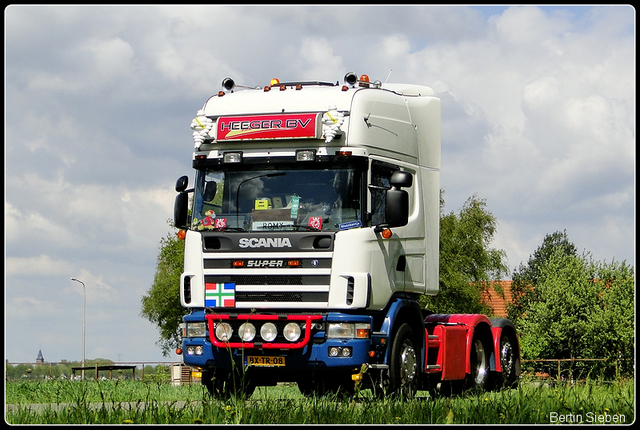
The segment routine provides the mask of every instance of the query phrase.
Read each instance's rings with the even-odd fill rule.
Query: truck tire
[[[495,372],[493,384],[493,389],[508,388],[513,388],[517,386],[518,380],[518,374],[517,370],[520,365],[520,360],[517,348],[517,340],[514,333],[510,330],[503,330],[500,339],[500,364],[503,372]]]
[[[483,391],[487,389],[490,378],[490,356],[492,344],[491,340],[491,336],[487,335],[484,330],[475,329],[470,350],[470,367],[471,373],[467,377],[467,389],[475,389]]]
[[[392,345],[389,368],[389,386],[387,392],[395,393],[404,398],[413,398],[418,390],[420,378],[419,351],[415,337],[409,325],[405,323],[401,325],[397,331]]]

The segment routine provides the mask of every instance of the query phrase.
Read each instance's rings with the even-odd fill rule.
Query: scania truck
[[[472,314],[434,314],[420,307],[419,297],[439,293],[439,212],[441,149],[441,105],[432,88],[418,85],[383,83],[349,72],[341,83],[317,81],[281,82],[275,79],[263,87],[242,87],[227,77],[218,93],[210,97],[192,121],[194,183],[190,189],[188,175],[177,179],[174,221],[185,241],[184,271],[180,281],[180,303],[189,310],[182,323],[183,343],[179,350],[185,365],[200,373],[202,382],[212,395],[251,394],[256,387],[294,381],[304,395],[365,389],[381,394],[414,395],[419,389],[444,394],[469,387],[488,388],[515,384],[521,369],[517,333],[511,321]]]

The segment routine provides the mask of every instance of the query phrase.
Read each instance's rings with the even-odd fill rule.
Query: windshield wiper
[[[292,224],[288,225],[284,225],[283,227],[289,227],[298,228],[303,228],[307,230],[308,231],[314,231],[319,232],[322,230],[315,227],[310,226],[306,225]]]

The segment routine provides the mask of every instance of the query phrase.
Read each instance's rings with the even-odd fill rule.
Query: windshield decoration
[[[340,224],[339,227],[340,230],[348,230],[356,228],[361,228],[362,224],[360,220],[356,220],[358,221],[352,221]]]
[[[315,229],[320,230],[322,230],[322,217],[318,217],[320,216],[316,217],[309,217],[309,219],[308,226]]]
[[[350,165],[333,168],[314,164],[301,168],[297,165],[290,169],[274,170],[270,167],[262,169],[220,171],[216,168],[199,170],[196,176],[192,209],[192,229],[196,231],[224,231],[228,232],[251,231],[339,231],[343,223],[361,222],[361,196],[363,172]]]
[[[344,121],[344,114],[338,111],[336,106],[331,105],[333,106],[329,106],[329,110],[324,114],[322,118],[323,134],[326,143],[330,143],[335,137]]]
[[[205,283],[205,307],[235,307],[235,283]]]
[[[319,138],[319,131],[320,113],[306,113],[302,114],[284,114],[220,117],[217,122],[217,141],[242,140],[285,139],[292,139],[309,138],[314,139]]]
[[[213,128],[213,121],[205,115],[203,110],[199,110],[196,117],[192,120],[191,124],[191,128],[194,132],[193,133],[194,145],[197,150],[205,140],[215,139],[211,132]]]

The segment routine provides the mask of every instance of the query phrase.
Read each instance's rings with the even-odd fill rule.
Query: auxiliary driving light
[[[242,161],[242,152],[225,152],[223,156],[223,162],[226,163],[241,163]]]
[[[217,325],[216,323],[215,334],[217,339],[222,342],[227,342],[230,340],[233,330],[229,324],[227,323],[218,323]]]
[[[268,323],[263,324],[260,330],[260,334],[262,339],[267,342],[271,342],[272,341],[276,338],[277,334],[277,330],[276,326],[272,323],[268,322]]]
[[[315,161],[315,154],[316,154],[315,150],[298,150],[296,151],[295,160],[298,161]]]
[[[250,342],[255,338],[256,334],[256,329],[254,325],[250,323],[243,323],[239,328],[239,335],[244,342]]]
[[[287,340],[291,342],[295,342],[300,338],[301,334],[301,330],[300,326],[296,323],[291,322],[286,325],[284,329],[284,336]]]

